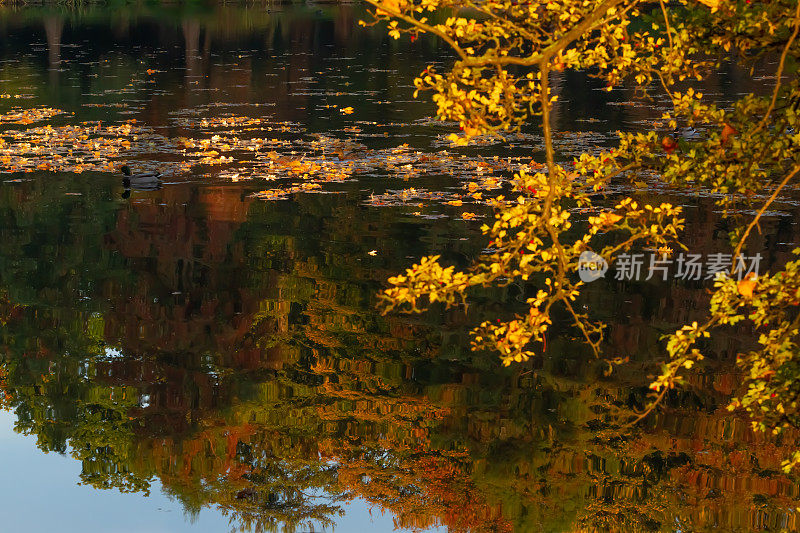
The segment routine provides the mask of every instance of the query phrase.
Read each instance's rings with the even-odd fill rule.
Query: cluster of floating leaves
[[[300,184],[287,187],[260,191],[252,195],[253,197],[265,200],[274,200],[288,197],[295,193],[304,192],[318,191],[323,187],[317,183],[302,183]]]
[[[80,173],[86,171],[116,171],[115,161],[124,153],[127,157],[150,150],[156,143],[163,144],[163,138],[140,126],[132,120],[118,125],[105,126],[98,122],[86,122],[74,125],[53,126],[49,125],[37,126],[24,129],[8,129],[0,132],[0,172],[23,172],[44,171]],[[25,125],[35,121],[42,121],[64,112],[49,108],[39,108],[21,118],[17,111],[0,116],[0,124],[16,123]]]
[[[423,188],[412,188],[396,190],[390,189],[384,193],[376,195],[372,193],[365,203],[370,206],[379,207],[387,206],[421,208],[427,203],[433,203],[461,208],[469,204],[478,205],[485,203],[478,194],[467,195],[457,192],[430,191]],[[466,221],[482,217],[474,212],[463,211],[459,216]],[[424,213],[420,211],[415,211],[411,214],[424,218],[439,218],[447,215]]]
[[[300,192],[321,192],[323,184],[350,180],[355,175],[386,177],[408,181],[424,175],[453,177],[463,181],[463,188],[448,192],[430,191],[420,188],[389,189],[382,194],[371,195],[366,203],[373,206],[421,206],[430,203],[461,207],[465,204],[484,204],[483,192],[500,188],[505,178],[497,173],[506,173],[522,166],[521,161],[501,158],[486,159],[440,150],[436,152],[422,152],[405,145],[390,148],[372,149],[351,139],[341,139],[326,135],[304,135],[298,124],[271,122],[264,118],[233,115],[200,118],[184,115],[174,117],[175,124],[190,135],[170,139],[132,119],[111,125],[95,122],[56,125],[32,125],[67,113],[57,109],[40,107],[25,111],[15,110],[0,116],[0,124],[31,126],[26,128],[7,128],[0,130],[0,173],[44,171],[81,173],[87,171],[116,172],[122,163],[134,160],[135,170],[157,168],[168,175],[191,172],[237,180],[281,181],[281,186],[255,193],[254,197],[265,200],[279,200]],[[467,211],[461,217],[467,219],[478,216]]]
[[[4,93],[0,93],[0,99],[30,99],[34,97],[32,94],[16,94]]]
[[[378,207],[395,206],[422,207],[426,204],[439,204],[459,207],[467,203],[479,205],[488,203],[483,192],[500,189],[505,180],[504,176],[494,175],[499,171],[510,171],[520,167],[521,163],[499,158],[489,160],[477,159],[445,151],[425,153],[411,149],[408,145],[388,149],[370,150],[356,143],[340,141],[326,137],[321,137],[311,145],[320,153],[300,160],[271,153],[266,155],[270,158],[268,179],[284,178],[288,172],[295,178],[318,184],[326,182],[342,181],[354,175],[381,175],[406,181],[425,175],[462,178],[464,183],[460,189],[453,191],[431,191],[417,187],[398,189],[387,189],[383,194],[371,194],[364,202],[368,205]],[[260,193],[258,197],[264,199],[280,199],[288,197],[281,187]],[[463,219],[476,218],[475,213],[468,213]],[[413,213],[424,217],[420,211]]]
[[[371,194],[364,202],[371,206],[397,206],[418,209],[430,204],[444,206],[449,215],[418,211],[412,213],[426,218],[455,215],[467,220],[482,216],[471,211],[486,205],[512,174],[521,169],[534,172],[542,167],[528,157],[490,157],[451,151],[450,147],[424,152],[407,145],[376,149],[367,147],[356,139],[369,137],[356,124],[343,129],[348,139],[326,134],[307,134],[301,124],[230,113],[211,117],[208,109],[189,109],[171,113],[169,132],[172,136],[177,128],[180,137],[169,137],[132,119],[111,125],[98,122],[66,123],[71,115],[58,109],[38,107],[26,110],[15,109],[0,116],[0,126],[22,125],[28,128],[0,128],[0,172],[28,172],[35,171],[74,172],[94,171],[115,172],[123,162],[131,162],[135,170],[159,170],[174,177],[189,173],[222,179],[276,182],[276,187],[254,193],[254,197],[264,200],[285,199],[296,193],[327,191],[324,185],[352,180],[354,176],[386,178],[389,188],[377,194]],[[421,186],[390,188],[398,180],[409,182],[423,177],[444,180],[448,190],[429,190]],[[583,141],[580,136],[566,134],[564,144],[600,143],[606,139],[590,135]],[[537,136],[519,134],[513,141],[531,146],[539,141]],[[60,125],[32,125],[64,115]]]
[[[425,189],[409,188],[400,190],[389,190],[384,194],[370,196],[368,203],[373,206],[400,205],[421,205],[419,202],[423,200],[435,200],[444,203],[454,202],[459,201],[460,195],[453,193],[448,193],[437,191],[429,191]]]
[[[65,114],[65,112],[60,110],[48,107],[39,107],[41,108],[23,109],[16,109],[8,112],[0,116],[0,124],[17,124],[26,125],[41,121],[46,120],[58,115]]]
[[[512,170],[512,165],[510,160],[497,157],[487,160],[450,152],[446,150],[426,153],[410,149],[407,144],[387,151],[379,151],[374,155],[379,158],[378,165],[398,177],[415,177],[423,174],[436,175],[449,175],[464,178],[471,178],[478,175],[490,174],[494,172]]]
[[[198,120],[190,116],[182,117],[178,117],[173,120],[176,124],[185,128],[202,131],[209,131],[222,128],[229,129],[253,128],[254,129],[271,131],[273,127],[267,118],[231,115],[226,116],[212,117],[205,117]],[[291,129],[291,123],[285,123],[281,125],[281,129]]]
[[[100,108],[124,108],[128,107],[126,103],[111,102],[106,103],[83,103],[81,107]]]
[[[351,139],[343,139],[321,134],[305,135],[292,123],[271,123],[266,119],[232,115],[221,117],[196,119],[183,113],[173,121],[176,125],[194,133],[205,133],[204,137],[185,137],[180,140],[187,169],[207,170],[210,174],[238,181],[248,179],[288,182],[283,185],[254,194],[258,199],[271,200],[284,199],[297,192],[321,191],[321,187],[308,186],[350,180],[354,175],[379,176],[408,180],[422,176],[447,176],[470,181],[464,188],[466,192],[432,192],[413,198],[418,203],[462,202],[465,195],[474,203],[485,202],[479,190],[499,189],[504,178],[494,176],[499,171],[511,171],[522,165],[521,161],[498,157],[487,159],[442,150],[435,152],[418,151],[405,144],[398,147],[373,149]],[[377,206],[409,205],[412,198],[400,190],[388,190],[384,194],[372,195],[366,203]],[[360,132],[360,128],[352,127],[347,130],[352,133]],[[278,133],[273,136],[262,136],[266,132]]]

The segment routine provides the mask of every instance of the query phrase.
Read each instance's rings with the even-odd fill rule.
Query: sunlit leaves
[[[52,108],[44,107],[39,108],[21,109],[19,110],[11,111],[0,116],[0,124],[17,124],[26,125],[46,120],[59,115],[65,114],[64,111]]]
[[[506,283],[515,278],[543,280],[549,291],[530,307],[548,317],[551,304],[561,301],[597,353],[599,329],[570,307],[581,286],[571,281],[575,258],[600,234],[622,230],[628,237],[599,251],[605,260],[641,241],[657,249],[669,249],[683,228],[680,210],[668,204],[640,206],[630,198],[590,216],[581,237],[570,246],[562,240],[575,223],[568,209],[574,204],[592,210],[591,193],[604,190],[613,179],[625,178],[638,186],[637,173],[656,173],[675,186],[713,191],[725,213],[737,214],[730,235],[735,263],[747,237],[762,214],[800,170],[797,111],[800,89],[796,80],[783,84],[784,67],[799,54],[800,8],[796,0],[768,2],[684,1],[688,9],[662,2],[643,16],[644,4],[612,0],[576,2],[556,1],[523,3],[493,0],[477,4],[464,0],[431,4],[399,3],[393,13],[376,11],[377,20],[386,19],[395,38],[406,32],[430,32],[447,42],[458,56],[448,70],[428,68],[414,81],[418,90],[431,90],[439,118],[458,122],[463,134],[450,136],[453,144],[464,145],[477,136],[515,130],[535,114],[542,114],[548,172],[519,172],[515,179],[513,196],[495,199],[496,220],[483,228],[491,239],[489,251],[464,278],[466,285]],[[751,370],[751,389],[741,402],[764,427],[780,427],[779,421],[765,413],[787,413],[785,399],[793,398],[800,365],[789,365],[796,348],[796,311],[790,319],[780,304],[788,298],[770,281],[778,278],[792,296],[793,262],[769,279],[718,280],[707,323],[686,325],[667,338],[669,360],[651,388],[662,393],[680,381],[679,373],[703,358],[696,344],[716,323],[731,324],[744,318],[739,312],[742,305],[754,309],[746,318],[765,331],[758,340],[764,347],[742,363]],[[598,155],[582,154],[570,173],[556,163],[548,115],[555,98],[548,92],[549,71],[586,70],[605,79],[608,91],[625,79],[635,80],[637,92],[645,97],[657,87],[671,99],[673,109],[663,116],[669,132],[622,133],[616,150]],[[775,89],[766,97],[746,95],[724,110],[705,103],[692,87],[677,89],[675,85],[701,79],[730,51],[746,66],[771,53],[779,55]],[[476,346],[499,351],[505,364],[530,358],[529,344],[541,338],[540,326],[526,329],[520,318],[507,324],[483,324],[476,332]],[[429,286],[418,284],[404,287],[405,304],[413,299],[412,311]],[[778,370],[761,373],[763,365],[790,369],[778,388],[769,384]],[[442,23],[431,26],[422,13],[437,9],[448,14]],[[762,203],[755,220],[744,229],[741,210],[757,208]],[[761,391],[768,391],[778,404],[763,409]],[[461,294],[447,297],[448,304],[465,299]],[[427,273],[434,282],[440,268]],[[685,137],[678,128],[691,128]]]
[[[470,271],[459,272],[439,264],[439,256],[426,258],[406,271],[405,275],[389,278],[391,287],[382,294],[385,312],[395,309],[413,312],[423,311],[432,303],[441,302],[448,306],[465,303],[469,287],[493,284],[507,284],[518,278],[524,281],[543,280],[548,289],[529,301],[530,312],[508,323],[484,323],[473,331],[474,348],[496,350],[505,364],[527,360],[534,354],[529,345],[534,342],[542,342],[550,320],[549,311],[552,305],[560,303],[570,310],[577,326],[596,349],[602,337],[602,325],[594,323],[573,309],[572,304],[580,293],[581,282],[575,278],[581,253],[591,247],[592,237],[600,232],[619,231],[626,236],[621,245],[603,247],[600,253],[608,260],[636,241],[661,247],[675,240],[682,226],[681,209],[669,204],[641,206],[630,199],[623,200],[617,207],[617,212],[604,212],[589,218],[586,235],[569,246],[552,237],[570,229],[573,224],[570,212],[557,204],[546,210],[544,200],[550,193],[553,182],[542,172],[530,174],[522,170],[512,182],[516,195],[512,200],[501,196],[495,199],[496,214],[493,222],[481,227],[490,239],[488,252]],[[577,175],[565,176],[551,193],[590,203],[584,192],[586,186],[573,183]]]
[[[133,120],[119,125],[105,126],[99,123],[85,123],[74,125],[53,126],[49,125],[31,127],[23,130],[11,129],[0,132],[0,172],[32,172],[37,170],[66,172],[103,171],[115,171],[114,160],[120,157],[131,149],[134,143],[146,142],[154,137],[151,131],[138,125]],[[55,115],[47,112],[47,119]]]

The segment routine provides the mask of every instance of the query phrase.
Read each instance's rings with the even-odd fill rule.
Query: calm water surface
[[[454,150],[443,140],[453,125],[434,123],[428,99],[412,99],[414,74],[449,57],[436,41],[394,42],[379,28],[360,28],[357,6],[312,8],[0,8],[0,243],[0,461],[3,526],[15,531],[437,531],[797,531],[798,481],[778,470],[791,445],[751,433],[746,420],[727,414],[726,401],[739,385],[732,361],[747,345],[748,330],[726,330],[708,348],[713,357],[666,406],[635,429],[622,428],[615,420],[645,406],[649,379],[658,368],[660,335],[701,316],[708,286],[701,282],[595,282],[580,305],[609,324],[607,354],[631,357],[608,377],[566,323],[557,320],[544,354],[529,364],[502,369],[494,355],[469,351],[468,330],[482,318],[513,315],[536,286],[482,291],[469,311],[435,309],[421,316],[379,315],[375,296],[387,278],[423,255],[435,253],[464,266],[483,249],[478,228],[489,207],[464,195],[471,181],[491,191],[521,164],[542,163],[541,140],[535,129],[501,142]],[[649,130],[661,115],[662,101],[633,104],[627,89],[606,93],[589,78],[570,74],[553,80],[560,96],[554,119],[561,159],[612,144],[617,129]],[[695,230],[684,240],[695,254],[724,249],[727,228],[703,194],[683,197],[653,181],[643,199],[682,203]],[[786,198],[766,224],[758,248],[767,265],[784,261],[798,240],[796,203]],[[708,79],[705,93],[723,103],[743,91],[763,90],[765,81],[730,69]],[[126,161],[136,170],[159,169],[165,176],[163,188],[125,187],[115,167]]]

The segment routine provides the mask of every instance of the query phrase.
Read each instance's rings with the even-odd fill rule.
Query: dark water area
[[[711,357],[663,407],[633,429],[617,421],[647,405],[648,385],[663,356],[660,336],[702,316],[711,280],[596,281],[579,305],[608,324],[606,354],[631,359],[608,375],[566,322],[557,321],[540,358],[503,369],[496,355],[469,351],[469,329],[484,319],[512,316],[537,289],[533,285],[481,291],[468,311],[436,308],[422,315],[379,314],[376,296],[388,279],[428,253],[463,267],[483,251],[479,225],[492,215],[487,202],[470,191],[499,192],[515,169],[544,161],[537,129],[455,150],[445,139],[456,127],[436,122],[428,95],[413,99],[413,78],[429,64],[447,64],[448,52],[435,40],[393,41],[383,29],[358,26],[365,13],[357,5],[287,7],[90,7],[70,9],[0,7],[0,407],[0,462],[3,521],[16,531],[491,531],[796,531],[800,484],[780,471],[780,462],[794,450],[795,434],[776,439],[752,432],[746,419],[725,409],[740,382],[733,363],[752,333],[745,328],[725,330],[706,347]],[[571,73],[553,79],[560,100],[553,117],[560,160],[612,145],[618,131],[657,129],[666,101],[637,102],[626,88],[607,93],[590,77]],[[674,192],[654,178],[643,191],[611,190],[608,203],[624,192],[650,202],[670,201],[686,208],[688,250],[706,255],[725,249],[728,227],[707,195]],[[764,224],[751,252],[763,255],[762,269],[785,262],[799,242],[797,201],[784,197]],[[704,93],[723,104],[744,92],[768,90],[769,78],[726,69],[705,81]],[[164,175],[161,188],[124,184],[116,168],[125,161],[137,172],[157,169]]]

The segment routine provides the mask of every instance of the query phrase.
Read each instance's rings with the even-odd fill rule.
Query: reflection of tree
[[[407,99],[410,91],[403,86],[408,79],[424,67],[424,58],[412,65],[392,52],[382,31],[360,28],[354,22],[363,16],[363,8],[346,5],[318,13],[319,8],[271,9],[230,5],[225,7],[141,4],[120,6],[110,9],[91,5],[79,10],[59,6],[29,7],[23,10],[0,6],[0,55],[12,60],[3,70],[14,69],[14,75],[4,82],[5,92],[13,88],[18,74],[33,76],[24,82],[24,86],[48,84],[48,104],[69,111],[80,109],[82,116],[107,119],[109,115],[102,110],[79,108],[80,91],[71,80],[78,77],[84,85],[104,94],[103,103],[123,103],[131,80],[146,77],[158,82],[158,90],[139,86],[137,99],[145,100],[144,109],[134,117],[152,126],[172,126],[168,121],[171,111],[197,105],[208,105],[204,112],[212,116],[230,111],[216,104],[264,102],[267,94],[277,120],[300,120],[321,131],[329,128],[331,124],[312,111],[317,102],[306,94],[310,91],[339,91],[334,82],[321,77],[312,83],[307,79],[311,71],[326,72],[330,66],[330,47],[334,46],[348,56],[357,54],[376,67],[397,71],[378,75],[365,69],[354,69],[347,75],[353,83],[384,100]],[[68,45],[80,41],[82,50],[89,56],[106,56],[112,46],[124,51],[109,58],[118,75],[111,79],[102,74],[104,67],[91,67],[61,58]],[[31,32],[44,33],[48,44],[49,73],[22,71],[38,65],[28,61]],[[256,57],[276,58],[273,64],[241,58],[241,49],[252,51]],[[169,93],[160,88],[181,85],[185,90]],[[183,48],[183,54],[173,57],[162,51]],[[432,59],[438,58],[437,51],[426,48],[422,51]],[[141,58],[154,56],[154,64],[142,65]],[[144,73],[148,68],[165,70],[154,76]],[[222,62],[211,60],[211,54],[231,59]],[[284,62],[282,58],[289,53],[293,60]],[[17,93],[30,91],[18,86]]]
[[[59,69],[61,60],[61,40],[63,28],[63,20],[58,17],[51,16],[44,19],[44,25],[48,46],[48,58],[50,69]]]
[[[346,497],[336,486],[336,466],[307,457],[292,447],[279,446],[283,436],[272,432],[265,432],[252,425],[237,426],[223,426],[207,429],[177,443],[170,439],[150,441],[139,448],[145,457],[154,461],[153,468],[170,494],[179,498],[189,511],[199,511],[204,505],[216,505],[246,530],[261,531],[272,531],[282,527],[288,531],[308,522],[327,524],[341,510],[337,503]]]
[[[431,314],[424,318],[380,317],[373,312],[373,295],[392,263],[421,252],[419,243],[441,238],[450,222],[398,228],[389,209],[364,212],[345,199],[304,196],[290,204],[243,204],[235,187],[206,193],[190,187],[165,191],[158,201],[141,200],[120,208],[109,195],[86,187],[80,201],[33,181],[0,195],[4,252],[0,267],[0,287],[9,296],[0,304],[3,387],[22,431],[35,434],[42,449],[68,452],[83,463],[82,481],[96,486],[144,491],[155,478],[192,512],[213,504],[250,530],[300,529],[305,523],[333,521],[348,500],[357,496],[393,514],[398,526],[414,529],[439,524],[456,531],[669,530],[676,523],[686,530],[749,528],[754,520],[796,530],[794,515],[784,511],[798,499],[797,482],[775,472],[783,452],[775,442],[758,441],[740,421],[717,409],[736,382],[722,361],[708,375],[715,390],[701,398],[686,392],[672,398],[672,411],[652,418],[644,429],[626,430],[615,426],[614,412],[640,406],[645,392],[637,389],[648,369],[646,360],[605,378],[568,340],[555,338],[538,368],[508,370],[463,349],[465,316],[458,313]],[[645,324],[674,322],[680,306],[646,306],[665,297],[666,286],[625,309],[639,319],[620,320],[620,345],[638,337],[639,354],[658,336]],[[378,240],[417,230],[420,238],[386,251],[377,263],[360,261]],[[609,295],[599,295],[609,312],[626,307]],[[513,306],[514,291],[500,296]],[[30,260],[47,254],[51,263]]]

